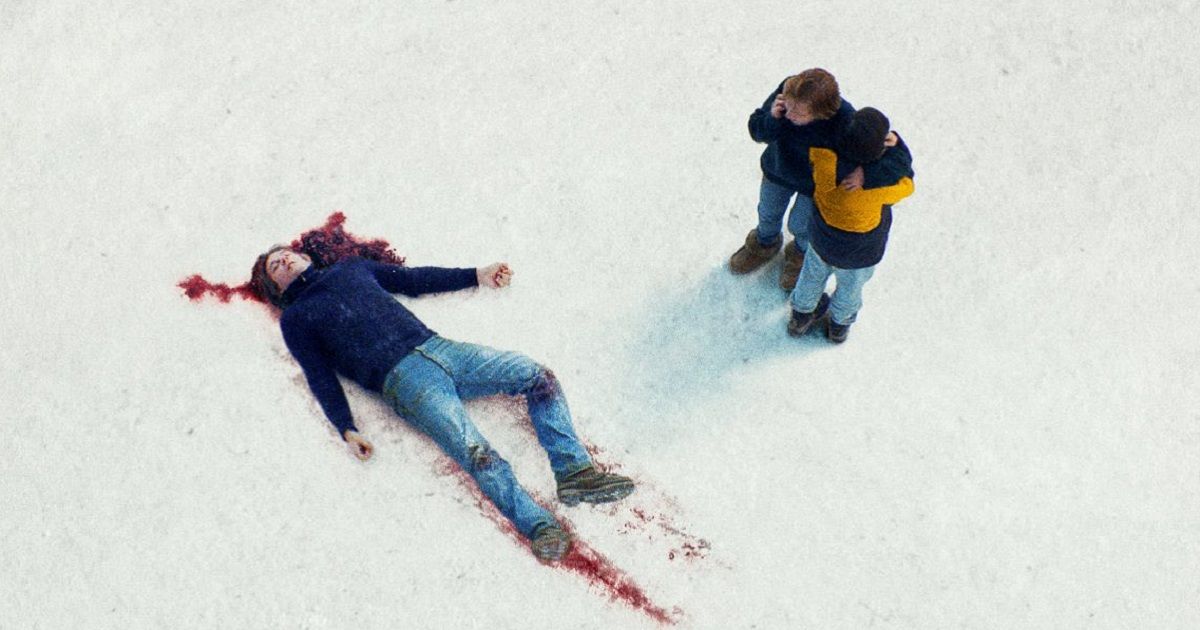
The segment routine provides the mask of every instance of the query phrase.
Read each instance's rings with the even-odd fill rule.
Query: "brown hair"
[[[268,257],[277,251],[291,248],[285,245],[275,245],[256,259],[252,268],[251,279],[249,284],[252,291],[266,301],[279,308],[286,306],[283,301],[283,293],[276,282],[272,280],[266,269],[266,265]]]
[[[799,74],[788,78],[784,84],[782,94],[786,98],[804,103],[809,106],[813,115],[820,119],[832,118],[841,106],[842,101],[836,80],[830,72],[820,68],[814,68],[803,71]]]

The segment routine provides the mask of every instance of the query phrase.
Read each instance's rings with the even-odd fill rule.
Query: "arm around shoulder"
[[[881,157],[864,168],[864,188],[869,189],[881,188],[894,185],[905,178],[912,179],[914,175],[912,167],[912,156],[903,139],[896,135],[896,141],[894,145],[887,148]]]

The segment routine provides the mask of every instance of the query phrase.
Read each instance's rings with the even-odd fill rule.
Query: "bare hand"
[[[366,461],[372,457],[374,448],[373,445],[356,431],[348,430],[344,435],[345,440],[355,456],[362,461]]]
[[[776,119],[783,117],[786,112],[786,105],[785,100],[782,94],[776,96],[771,108],[771,116]]]
[[[888,135],[885,138],[884,143],[886,147],[893,147],[898,144],[899,138],[897,134],[893,131],[889,131]]]
[[[483,286],[491,288],[501,288],[506,287],[510,284],[513,273],[506,263],[495,263],[491,265],[477,269],[477,278],[479,286]]]
[[[841,189],[847,191],[860,190],[864,182],[864,173],[862,167],[857,167],[843,179],[840,185]]]

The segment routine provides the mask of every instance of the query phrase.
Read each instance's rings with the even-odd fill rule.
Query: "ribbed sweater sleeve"
[[[912,155],[901,137],[896,146],[889,147],[879,159],[869,164],[864,166],[864,178],[863,189],[869,189],[881,188],[893,185],[905,177],[912,178],[914,174],[912,167]]]
[[[346,430],[357,430],[344,391],[333,367],[320,348],[319,339],[307,329],[302,320],[288,317],[286,310],[281,322],[281,328],[286,345],[303,370],[310,388],[330,423],[337,429],[338,433],[343,439]]]
[[[477,277],[475,268],[408,267],[369,261],[365,261],[377,281],[386,291],[414,297],[424,294],[459,290],[477,286]]]

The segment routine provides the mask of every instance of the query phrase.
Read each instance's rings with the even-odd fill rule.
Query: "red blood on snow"
[[[197,273],[176,284],[184,290],[186,296],[193,301],[201,299],[205,294],[211,294],[224,303],[228,303],[234,294],[244,299],[261,302],[266,302],[257,293],[252,290],[248,282],[234,287],[224,283],[214,284],[209,282]]]
[[[576,539],[567,555],[560,562],[561,566],[569,570],[582,575],[592,584],[600,587],[607,592],[613,601],[619,600],[641,611],[654,620],[665,625],[674,625],[675,621],[668,611],[654,604],[640,587],[602,555],[580,540]]]
[[[343,212],[337,211],[330,215],[322,226],[308,230],[290,242],[290,247],[309,255],[317,267],[328,266],[344,258],[356,256],[387,263],[402,265],[406,260],[395,253],[388,241],[381,239],[365,239],[346,232],[344,228],[346,217]],[[197,301],[210,294],[223,303],[228,303],[234,295],[246,300],[267,303],[265,297],[258,294],[248,281],[232,287],[225,283],[212,283],[199,274],[195,274],[176,284],[190,300]]]
[[[682,611],[676,608],[670,613],[665,609],[654,604],[643,590],[625,573],[616,567],[613,563],[576,536],[570,527],[559,515],[555,515],[560,524],[573,538],[571,550],[555,565],[583,576],[590,584],[605,592],[612,601],[619,601],[641,611],[655,621],[665,625],[673,625],[677,622],[672,615],[681,615]],[[466,489],[474,498],[477,508],[503,532],[527,548],[531,545],[486,497],[471,477],[447,456],[436,468],[439,474],[455,477],[462,488]],[[554,513],[543,501],[536,501],[549,512]]]

